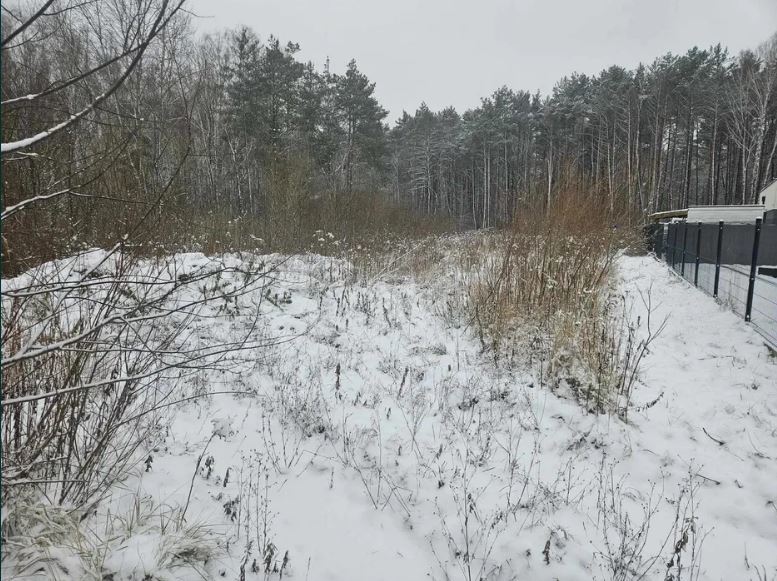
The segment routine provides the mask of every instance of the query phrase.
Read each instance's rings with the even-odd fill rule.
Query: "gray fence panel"
[[[759,243],[757,266],[757,273],[753,290],[753,298],[751,312],[751,324],[774,345],[777,346],[777,224],[762,224]]]
[[[698,286],[711,295],[715,295],[715,277],[719,231],[720,229],[718,224],[708,224],[701,224],[701,231],[699,253]]]
[[[773,266],[777,267],[777,224],[762,224],[759,247],[758,262],[759,265]]]
[[[717,299],[742,318],[746,317],[755,234],[755,224],[704,224],[679,222],[664,225],[661,232],[654,229],[647,231],[651,247],[658,257],[689,282]],[[777,348],[777,224],[762,224],[759,237],[756,270],[752,291],[752,303],[750,311],[750,323],[767,341]]]
[[[725,224],[722,250],[721,263],[727,265],[750,265],[751,261],[755,229],[754,225],[750,224]]]

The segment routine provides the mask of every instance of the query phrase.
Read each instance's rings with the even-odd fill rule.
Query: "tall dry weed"
[[[635,330],[629,328],[628,318],[612,306],[614,262],[619,252],[633,245],[638,235],[631,229],[622,225],[617,218],[590,195],[568,191],[558,194],[549,209],[539,206],[527,208],[518,214],[510,228],[494,234],[475,252],[462,257],[462,267],[474,272],[470,288],[472,316],[484,347],[494,350],[495,362],[504,349],[528,351],[524,360],[539,363],[541,375],[553,386],[569,388],[589,409],[597,411],[621,410],[620,391],[631,390],[636,372],[634,368]]]

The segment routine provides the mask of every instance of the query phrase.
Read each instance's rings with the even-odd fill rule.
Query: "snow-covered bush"
[[[200,255],[182,255],[170,260],[137,260],[129,249],[118,246],[110,251],[95,251],[45,265],[14,279],[2,281],[3,461],[3,503],[28,486],[44,493],[57,504],[85,507],[99,501],[104,492],[138,462],[141,446],[151,447],[158,438],[169,406],[179,399],[210,394],[211,390],[199,386],[196,394],[182,392],[177,386],[182,378],[196,377],[201,369],[228,364],[229,356],[266,344],[256,325],[267,274],[261,262],[249,273],[241,261],[211,261]],[[205,317],[238,313],[242,304],[240,324],[248,322],[248,331],[208,345],[199,344],[198,329]]]

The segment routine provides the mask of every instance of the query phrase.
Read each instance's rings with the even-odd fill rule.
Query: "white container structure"
[[[757,218],[762,218],[767,208],[763,205],[730,205],[724,206],[720,205],[714,206],[692,206],[688,208],[686,220],[690,223],[716,223],[722,221],[728,223],[754,223]]]
[[[764,206],[766,210],[772,210],[777,209],[777,178],[768,186],[763,189],[758,195],[758,201]]]

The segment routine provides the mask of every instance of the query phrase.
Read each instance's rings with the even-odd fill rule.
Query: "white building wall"
[[[758,200],[759,203],[765,206],[766,210],[770,210],[777,209],[777,180],[776,180],[759,193]]]

